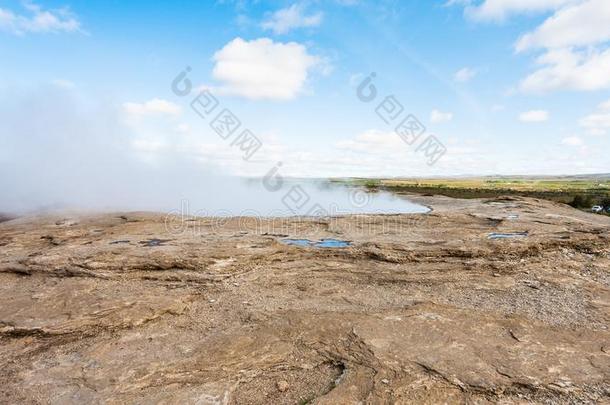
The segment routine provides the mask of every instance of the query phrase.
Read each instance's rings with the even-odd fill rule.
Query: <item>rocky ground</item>
[[[548,403],[609,403],[610,386],[610,218],[585,213],[552,202],[523,198],[476,200],[408,196],[433,208],[430,214],[282,220],[176,218],[142,213],[46,216],[13,219],[0,223],[0,404],[56,403],[225,404]],[[331,249],[287,246],[279,242],[286,237],[317,239],[328,237],[352,241],[351,247]],[[487,238],[491,232],[529,232],[525,237],[492,240]]]

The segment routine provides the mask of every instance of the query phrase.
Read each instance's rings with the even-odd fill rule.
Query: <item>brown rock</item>
[[[242,219],[201,219],[179,234],[167,233],[164,214],[131,213],[121,219],[117,214],[75,217],[71,226],[55,226],[64,216],[26,218],[0,223],[0,366],[0,403],[147,403],[294,404],[392,403],[602,403],[610,388],[608,312],[610,305],[610,218],[581,212],[563,205],[532,199],[459,200],[442,197],[409,197],[434,209],[430,215],[342,217],[320,221],[298,219],[246,221]],[[352,242],[352,246],[340,249],[299,248],[278,243],[283,237],[316,240],[337,236]],[[516,239],[488,240],[489,232],[526,232],[528,236]],[[519,215],[519,221],[489,222],[509,214]]]
[[[288,390],[289,389],[289,385],[287,381],[281,380],[277,382],[277,388],[280,392],[284,392]]]

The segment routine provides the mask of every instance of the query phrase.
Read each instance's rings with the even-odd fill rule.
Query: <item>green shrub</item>
[[[575,196],[570,204],[570,205],[575,208],[590,208],[594,205],[593,198],[589,195],[580,195],[580,194]]]

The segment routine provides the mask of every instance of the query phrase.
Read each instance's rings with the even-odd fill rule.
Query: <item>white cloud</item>
[[[572,137],[567,137],[563,139],[562,139],[561,143],[562,145],[571,146],[582,146],[584,141],[580,138],[576,136],[570,136]]]
[[[444,6],[446,7],[455,6],[469,6],[472,4],[472,0],[448,0],[445,4]]]
[[[532,110],[530,111],[524,112],[519,115],[519,120],[522,122],[543,122],[548,121],[549,117],[549,115],[548,111],[542,110]]]
[[[476,76],[477,72],[476,70],[468,67],[464,67],[456,72],[454,76],[454,80],[458,82],[466,82],[470,80]]]
[[[55,79],[51,81],[51,84],[58,87],[66,89],[73,89],[77,86],[73,82],[65,79]]]
[[[190,132],[191,130],[191,129],[190,125],[183,123],[181,124],[180,124],[175,128],[176,132],[182,133],[185,134]]]
[[[4,31],[16,35],[23,35],[27,33],[41,33],[74,32],[81,31],[81,23],[75,15],[66,8],[55,10],[45,10],[33,3],[25,2],[24,7],[30,13],[27,15],[18,14],[10,10],[0,8],[0,31]]]
[[[429,175],[441,173],[468,173],[479,172],[481,167],[491,167],[494,163],[488,156],[476,147],[476,142],[463,138],[456,142],[445,139],[441,139],[448,147],[448,151],[437,163],[434,167],[428,166],[425,158],[417,148],[417,144],[408,146],[396,133],[389,131],[369,130],[336,143],[334,148],[326,147],[321,154],[313,154],[310,159],[310,168],[316,174],[322,172],[333,173],[333,176],[381,176],[381,172],[385,176]],[[301,175],[312,176],[309,172],[297,172],[292,175]],[[303,161],[297,160],[300,166]]]
[[[357,73],[355,74],[351,74],[349,77],[349,84],[351,87],[355,87],[359,85],[366,76],[365,74],[361,73]]]
[[[453,113],[447,112],[442,112],[436,109],[431,112],[430,119],[431,123],[441,123],[451,121],[453,118]]]
[[[547,51],[537,59],[537,64],[543,66],[522,80],[519,86],[521,91],[526,92],[540,93],[555,90],[565,89],[583,91],[589,91],[610,88],[610,49],[601,52],[593,50],[588,52],[565,49]]]
[[[340,141],[335,144],[340,150],[348,150],[354,152],[384,152],[396,151],[396,148],[400,148],[406,145],[396,133],[392,132],[385,132],[377,130],[368,130],[358,135],[352,139]]]
[[[452,2],[465,6],[465,14],[476,20],[502,20],[512,15],[527,13],[540,13],[545,12],[551,14],[545,21],[533,30],[520,36],[515,45],[515,50],[519,52],[542,49],[544,53],[535,60],[540,67],[521,81],[518,88],[523,92],[545,92],[560,90],[592,91],[610,88],[610,48],[606,45],[610,39],[610,1],[606,0],[485,0],[477,5],[473,2]]]
[[[606,110],[610,110],[610,99],[604,102],[599,105],[599,109]]]
[[[222,93],[237,95],[252,99],[266,99],[285,100],[292,99],[300,93],[307,80],[310,69],[320,64],[321,59],[310,54],[305,46],[294,42],[285,43],[275,42],[268,38],[264,38],[248,41],[238,37],[227,44],[220,50],[216,52],[213,58],[215,62],[213,77],[224,83],[219,89]]]
[[[533,48],[562,48],[574,46],[585,46],[599,44],[610,40],[610,0],[588,0],[583,2],[560,9],[535,30],[522,36],[516,44],[517,52]]]
[[[302,4],[294,4],[289,7],[277,11],[271,15],[269,19],[265,20],[261,25],[263,29],[272,31],[276,34],[284,34],[295,28],[313,27],[320,25],[323,17],[322,13],[318,13],[307,15],[304,14],[304,8]]]
[[[602,135],[606,134],[609,129],[610,131],[610,100],[602,103],[598,106],[598,111],[585,117],[580,120],[580,125],[588,130],[590,134],[595,135]]]
[[[593,129],[610,129],[610,113],[599,113],[597,114],[592,114],[587,116],[581,120],[581,125],[586,128]]]
[[[533,31],[521,36],[514,48],[519,52],[531,49],[543,48],[545,51],[536,62],[543,66],[525,78],[519,86],[523,92],[543,92],[564,89],[582,91],[591,91],[610,88],[610,49],[599,48],[610,39],[610,2],[606,0],[582,0],[577,2],[573,2],[558,10]]]
[[[132,117],[138,117],[148,115],[160,114],[167,115],[179,115],[182,109],[178,105],[162,99],[155,98],[143,103],[128,102],[123,104],[124,109],[127,114]]]
[[[529,14],[555,10],[567,4],[573,3],[578,0],[486,0],[478,6],[472,6],[470,1],[453,1],[453,4],[457,4],[466,5],[465,14],[469,17],[475,20],[486,21],[501,21],[512,15],[521,14]]]

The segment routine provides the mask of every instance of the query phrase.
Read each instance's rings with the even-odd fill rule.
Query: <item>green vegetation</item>
[[[575,196],[570,204],[572,207],[584,209],[592,207],[594,205],[593,198],[589,195],[580,195],[580,194]]]
[[[300,405],[307,405],[312,403],[316,397],[317,396],[313,395],[309,398],[305,399],[301,399],[298,403]]]
[[[365,180],[363,185],[367,188],[371,189],[375,189],[379,187],[381,185],[381,181],[379,180]]]
[[[515,177],[448,178],[420,179],[354,179],[334,180],[354,185],[362,186],[372,189],[383,189],[398,192],[413,192],[421,194],[442,195],[459,198],[491,198],[503,195],[520,195],[529,197],[540,198],[568,204],[581,209],[589,209],[594,205],[601,205],[606,208],[610,207],[610,175],[590,176],[540,177],[519,176]]]

